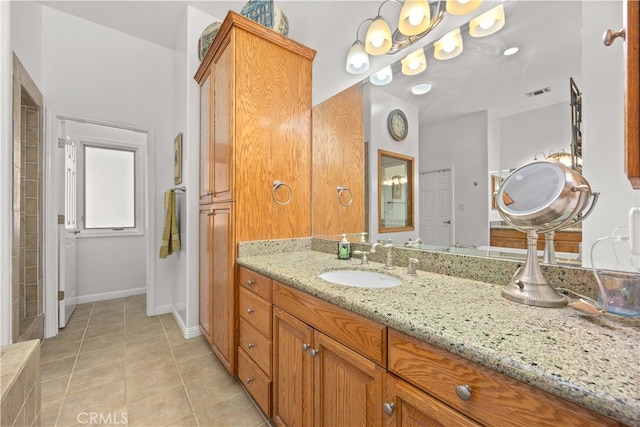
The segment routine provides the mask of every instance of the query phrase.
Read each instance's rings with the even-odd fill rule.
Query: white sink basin
[[[319,274],[319,277],[332,283],[347,286],[366,288],[386,288],[399,286],[403,283],[400,279],[387,275],[375,272],[355,270],[338,270],[334,271],[330,271]]]

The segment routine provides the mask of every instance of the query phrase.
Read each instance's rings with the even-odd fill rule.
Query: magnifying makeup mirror
[[[501,292],[502,296],[510,300],[524,304],[542,307],[564,307],[567,303],[567,299],[552,288],[543,276],[537,256],[537,235],[554,231],[580,223],[591,213],[596,204],[599,194],[591,191],[590,185],[580,173],[555,160],[547,159],[531,162],[513,171],[503,182],[496,194],[496,203],[497,209],[504,220],[515,228],[527,234],[527,257],[523,268],[514,275],[514,279]]]

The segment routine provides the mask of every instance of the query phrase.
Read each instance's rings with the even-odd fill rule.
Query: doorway
[[[453,222],[451,205],[452,201],[451,191],[452,187],[452,176],[451,169],[443,169],[434,171],[420,172],[420,235],[422,236],[424,244],[447,247],[451,247],[453,240]]]
[[[12,56],[12,118],[14,123],[13,144],[13,181],[12,186],[13,200],[12,213],[13,217],[11,288],[11,342],[17,342],[44,338],[44,310],[43,215],[43,170],[44,162],[43,129],[43,96],[14,52]]]

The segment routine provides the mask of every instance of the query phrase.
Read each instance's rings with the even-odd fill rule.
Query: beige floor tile
[[[105,414],[112,413],[116,413],[125,407],[125,381],[122,380],[66,397],[63,403],[58,422],[58,426],[66,426],[80,424],[84,421],[85,414],[93,412]]]
[[[107,324],[124,324],[124,315],[122,312],[118,313],[106,312],[104,313],[92,313],[88,323],[89,327]]]
[[[154,336],[165,336],[164,330],[160,322],[159,322],[148,325],[146,328],[141,328],[127,329],[125,334],[127,342],[135,341],[148,338]]]
[[[61,406],[62,406],[62,400],[55,401],[46,403],[42,402],[40,413],[40,426],[45,427],[55,426]]]
[[[124,309],[125,298],[118,298],[114,299],[99,301],[95,302],[93,312],[100,311],[105,311],[119,309],[125,310]]]
[[[170,367],[175,366],[175,361],[170,351],[162,349],[163,350],[156,350],[140,354],[127,354],[126,359],[127,376],[136,376],[146,372],[155,372]]]
[[[81,346],[80,350],[80,354],[97,350],[104,350],[108,351],[112,346],[120,345],[124,345],[125,340],[124,338],[124,334],[116,332],[116,333],[101,335],[84,339]]]
[[[82,340],[84,336],[85,330],[87,328],[82,328],[80,329],[72,330],[60,329],[58,335],[52,338],[48,339],[44,341],[67,342],[78,342]]]
[[[202,410],[217,404],[239,394],[243,394],[243,390],[235,378],[226,373],[208,377],[197,380],[185,385],[191,404],[195,411]]]
[[[229,399],[207,408],[203,410],[195,411],[196,417],[200,426],[233,427],[252,427],[264,425],[265,421],[261,414],[248,397],[243,392]]]
[[[196,420],[194,416],[193,415],[189,415],[189,416],[175,422],[170,423],[165,426],[166,427],[197,427],[198,425]]]
[[[172,347],[173,352],[175,357],[177,361],[181,361],[197,357],[203,355],[213,353],[209,344],[203,336],[199,336],[185,341],[185,343],[178,345]]]
[[[67,393],[67,397],[98,387],[100,387],[117,381],[121,381],[125,379],[125,365],[124,360],[120,360],[90,369],[78,371],[78,369],[72,373]]]
[[[83,327],[87,325],[91,312],[92,311],[86,311],[78,313],[74,311],[70,318],[66,324],[65,329],[69,328],[72,329],[78,329]]]
[[[68,383],[69,383],[70,375],[66,375],[61,377],[41,382],[41,402],[43,406],[48,403],[56,401],[60,401],[64,398]]]
[[[178,386],[160,393],[127,405],[128,421],[128,426],[155,426],[164,425],[175,422],[184,418],[192,413],[183,386]]]
[[[123,319],[119,321],[115,321],[111,323],[106,323],[89,324],[85,334],[85,338],[89,338],[113,333],[119,333],[124,334],[124,321]]]
[[[161,335],[149,337],[148,338],[135,341],[128,342],[126,345],[126,352],[127,356],[140,356],[152,352],[170,350],[169,344],[165,336]]]
[[[69,357],[75,357],[78,353],[80,347],[81,341],[71,341],[73,342],[57,341],[53,340],[45,340],[41,347],[41,362],[48,362]]]
[[[146,375],[132,376],[127,378],[126,385],[127,399],[127,403],[130,404],[166,390],[182,385],[180,376],[176,367],[172,366],[164,369],[153,372],[146,372]]]
[[[51,362],[41,363],[41,381],[44,381],[52,379],[61,377],[70,374],[76,361],[76,357],[69,357],[67,358],[61,359]]]
[[[95,368],[104,365],[108,365],[124,360],[125,350],[124,344],[119,344],[110,346],[107,348],[79,354],[77,363],[75,368],[75,372]]]
[[[178,367],[185,384],[189,384],[198,380],[216,375],[229,375],[228,372],[214,354],[206,354],[195,358],[178,361]]]
[[[185,339],[183,333],[177,328],[175,329],[166,329],[165,331],[166,335],[169,340],[171,346],[181,345],[186,343],[189,339]]]
[[[74,311],[74,314],[82,312],[89,311],[89,312],[93,309],[94,303],[92,302],[88,303],[84,303],[76,305],[76,307]]]
[[[146,304],[147,294],[142,294],[138,295],[129,296],[125,298],[125,309],[129,310],[130,309],[146,309]]]
[[[161,323],[158,317],[151,317],[145,316],[141,317],[125,316],[125,326],[127,333],[129,333],[134,330],[150,328],[151,327],[155,328],[162,327]]]

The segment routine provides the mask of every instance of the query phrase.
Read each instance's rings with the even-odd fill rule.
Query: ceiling
[[[451,29],[464,24],[470,17],[447,16],[436,29],[410,48],[397,54],[371,58],[370,74],[401,58],[418,46],[426,46],[428,69],[419,77],[433,83],[431,93],[418,97],[410,94],[407,82],[400,78],[398,71],[392,84],[383,89],[420,106],[420,113],[423,119],[440,120],[454,112],[458,114],[490,108],[517,111],[557,102],[568,98],[568,78],[576,67],[580,68],[580,2],[547,0],[506,3],[506,25],[499,33],[482,39],[473,39],[463,34],[465,49],[461,56],[448,61],[438,61],[429,56],[431,43]],[[346,55],[356,36],[356,29],[361,21],[376,14],[380,1],[278,0],[277,5],[285,12],[290,24],[289,37],[316,50],[317,54],[314,64],[314,105],[362,79],[368,75],[350,75],[345,70]],[[157,44],[173,49],[186,15],[187,6],[193,6],[221,20],[229,10],[239,12],[247,0],[225,1],[40,1],[45,5]],[[524,93],[551,85],[553,91],[534,100],[524,99]],[[500,55],[502,48],[514,44],[520,46],[520,52],[511,58]],[[385,4],[383,15],[395,16],[400,12]],[[494,6],[495,2],[485,2],[476,15]],[[518,98],[519,105],[505,107],[508,98]],[[360,38],[364,37],[364,30],[360,30]],[[509,84],[500,86],[495,81]]]

